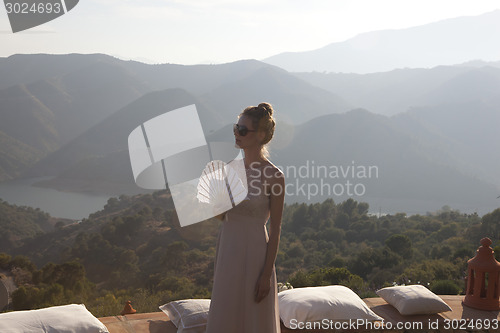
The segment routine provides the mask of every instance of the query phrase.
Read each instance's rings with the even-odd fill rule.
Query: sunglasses
[[[241,136],[245,136],[249,133],[247,132],[256,132],[256,130],[250,130],[244,125],[234,124],[233,127],[233,132],[239,132],[237,133]]]

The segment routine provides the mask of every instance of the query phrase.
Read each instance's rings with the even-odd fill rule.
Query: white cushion
[[[425,287],[421,285],[412,285],[408,286],[397,286],[384,288],[375,292],[388,303],[395,307],[402,315],[429,314],[433,314],[452,310],[441,298]]]
[[[210,299],[187,299],[185,300],[172,301],[159,307],[170,319],[178,329],[177,333],[193,333],[204,332],[206,327],[210,305]]]
[[[292,329],[297,328],[297,324],[311,322],[321,322],[326,319],[336,321],[346,321],[351,319],[355,320],[362,319],[371,321],[383,319],[372,311],[360,297],[347,287],[338,285],[298,288],[283,291],[278,293],[280,316],[285,327]]]
[[[23,311],[17,311],[0,314],[0,332],[5,333],[99,333],[109,333],[106,327],[95,317],[87,310],[83,304],[70,304],[72,305],[57,306],[35,310]]]

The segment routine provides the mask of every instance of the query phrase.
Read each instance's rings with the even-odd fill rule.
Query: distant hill
[[[63,77],[75,73],[81,73],[81,71],[94,66],[105,65],[112,67],[119,67],[124,71],[155,90],[163,90],[173,88],[182,88],[196,94],[201,94],[213,89],[221,84],[242,78],[261,68],[274,66],[255,60],[243,60],[225,64],[215,65],[193,65],[163,64],[150,65],[134,61],[126,61],[104,54],[66,54],[62,55],[42,54],[17,54],[4,58],[0,57],[0,90],[15,85],[23,84]]]
[[[443,139],[447,140],[446,153],[456,156],[452,166],[460,171],[500,187],[500,181],[497,170],[500,166],[499,154],[491,154],[491,148],[500,146],[500,135],[496,128],[500,121],[498,111],[500,104],[500,69],[497,63],[487,63],[478,61],[456,66],[441,66],[430,69],[404,69],[372,74],[346,74],[296,73],[299,77],[322,88],[337,92],[351,104],[369,109],[374,112],[394,116],[394,120],[401,129],[414,136],[429,143],[438,144]],[[427,134],[420,131],[422,127],[426,128]],[[432,137],[427,133],[434,133]]]
[[[500,187],[500,176],[498,172],[500,165],[500,156],[495,152],[500,145],[500,133],[497,128],[500,123],[500,115],[498,111],[497,103],[492,104],[481,100],[476,100],[467,102],[452,104],[445,104],[411,109],[406,113],[395,118],[411,117],[411,122],[419,122],[428,129],[449,139],[451,143],[448,152],[455,155],[456,161],[455,167],[464,173]]]
[[[132,61],[125,62],[121,60],[120,64],[125,67],[139,79],[152,85],[157,90],[162,90],[174,88],[180,88],[186,90],[195,95],[200,95],[208,92],[230,82],[236,82],[251,75],[255,72],[265,68],[273,68],[274,66],[252,59],[242,60],[229,63],[214,65],[190,65],[164,64],[150,65]]]
[[[272,158],[276,164],[289,169],[288,173],[291,195],[287,197],[287,202],[316,202],[326,199],[332,192],[335,202],[347,199],[347,181],[352,182],[351,193],[355,194],[354,189],[355,184],[361,184],[357,193],[367,192],[360,196],[353,195],[353,199],[369,202],[372,208],[379,207],[387,212],[404,211],[409,213],[428,211],[447,205],[466,211],[478,210],[484,213],[498,205],[495,199],[499,190],[490,183],[479,180],[477,176],[464,173],[458,167],[464,158],[454,155],[452,139],[440,135],[413,121],[411,129],[395,119],[373,114],[363,110],[355,110],[344,114],[326,115],[312,120],[295,128],[292,137],[287,146],[272,149]],[[317,184],[311,190],[320,192],[309,197],[307,193],[307,184]],[[339,170],[336,178],[332,166],[339,169],[349,170],[345,176]],[[319,167],[326,167],[327,173],[321,174]],[[370,166],[376,167],[369,176],[368,171]],[[321,182],[326,183],[321,193]],[[300,184],[305,184],[304,188],[300,190]]]
[[[24,242],[54,230],[54,225],[58,222],[67,223],[68,221],[64,219],[58,219],[50,217],[50,215],[40,210],[29,207],[13,205],[0,199],[0,252],[7,251],[23,244]]]
[[[11,58],[16,61],[13,69],[0,62],[0,71],[6,72],[19,70],[19,77],[27,76],[26,80],[35,79],[35,81],[12,85],[0,90],[0,99],[2,106],[0,110],[0,131],[10,137],[10,142],[18,142],[17,148],[11,146],[10,154],[2,155],[1,160],[5,161],[0,164],[0,179],[4,180],[18,177],[28,167],[50,153],[55,151],[110,115],[118,109],[152,89],[128,74],[126,70],[111,63],[101,61],[100,57],[88,56],[96,62],[87,64],[73,63],[74,67],[72,72],[68,63],[58,56],[54,56],[60,63],[50,65],[51,57],[21,56]],[[26,63],[33,59],[41,59],[49,63],[37,70]],[[0,82],[8,82],[9,74],[5,77],[0,78]],[[18,68],[24,63],[31,71]],[[8,166],[9,163],[17,165],[16,171]],[[52,76],[46,70],[52,68]],[[73,55],[67,58],[74,59]]]
[[[289,52],[276,55],[262,61],[282,68],[292,72],[307,72],[318,71],[350,73],[372,73],[392,70],[396,68],[426,68],[441,65],[450,65],[478,59],[489,61],[498,61],[500,57],[500,45],[496,38],[500,33],[500,9],[495,11],[476,16],[454,18],[411,28],[395,30],[386,30],[363,33],[343,42],[333,43],[316,50],[301,52]]]
[[[431,105],[453,104],[468,103],[472,101],[480,101],[492,105],[497,105],[500,100],[500,68],[489,66],[485,66],[480,68],[474,68],[468,71],[462,73],[444,82],[439,86],[425,94],[416,106]]]
[[[2,107],[0,110],[0,116],[2,120],[0,123],[0,130],[11,137],[43,153],[47,153],[56,150],[59,145],[59,139],[57,131],[55,128],[55,114],[39,100],[33,96],[27,87],[23,85],[18,85],[7,88],[0,91],[0,99],[2,102]]]
[[[333,92],[318,88],[281,69],[274,67],[264,67],[241,79],[220,86],[201,96],[202,100],[220,113],[223,118],[233,122],[238,114],[247,106],[256,105],[261,102],[270,102],[276,110],[275,118],[282,120],[295,124],[301,123],[321,115],[335,113],[344,112],[350,109],[351,105]]]
[[[216,130],[226,123],[231,123],[245,105],[235,98],[247,94],[249,85],[267,94],[263,96],[257,95],[247,104],[257,104],[264,98],[283,106],[282,117],[288,116],[291,122],[300,122],[320,114],[347,110],[346,103],[329,92],[309,84],[280,69],[255,60],[245,60],[227,64],[186,66],[169,64],[147,65],[132,61],[124,61],[102,54],[89,54],[50,55],[39,54],[35,55],[16,55],[0,59],[0,100],[2,104],[0,111],[0,131],[4,133],[3,140],[9,137],[9,145],[17,152],[0,158],[0,180],[16,178],[21,174],[33,174],[25,171],[36,162],[62,147],[130,103],[152,92],[173,89],[181,89],[196,97],[206,110],[211,110],[204,121],[207,133]],[[13,148],[12,142],[23,143],[23,147]],[[72,159],[61,162],[65,167],[72,163]],[[309,105],[312,111],[303,112],[304,105]],[[23,150],[28,156],[18,156]],[[134,112],[143,113],[141,108]],[[60,168],[51,172],[57,173]]]
[[[431,69],[399,69],[385,72],[366,74],[328,73],[309,72],[293,73],[298,77],[314,85],[342,96],[347,102],[355,107],[367,109],[375,113],[387,115],[392,115],[405,112],[411,107],[427,105],[427,101],[422,100],[428,95],[439,89],[447,82],[456,78],[472,70],[477,70],[473,67],[457,66],[439,66]]]
[[[471,63],[454,66],[440,66],[429,69],[402,69],[385,72],[369,74],[317,73],[293,73],[298,77],[314,85],[337,94],[353,106],[368,109],[372,112],[387,115],[392,115],[408,111],[410,108],[442,104],[454,104],[478,100],[484,100],[494,105],[498,102],[500,73],[500,63],[488,63],[480,62],[475,66]]]
[[[124,69],[116,65],[103,62],[96,63],[76,69],[70,73],[20,85],[16,85],[0,90],[2,124],[0,129],[17,139],[36,148],[42,149],[46,152],[51,152],[70,141],[90,127],[98,123],[117,110],[152,89],[133,77]]]
[[[0,131],[0,182],[3,181],[8,180],[12,177],[19,177],[22,171],[36,162],[44,155],[44,153],[11,137]]]
[[[56,77],[61,77],[72,72],[99,62],[112,63],[119,60],[110,56],[102,54],[67,54],[63,55],[41,54],[17,54],[4,58],[0,57],[0,90],[15,85],[30,83],[38,81],[50,79]]]
[[[181,89],[169,89],[169,90],[154,92],[147,94],[119,110],[100,123],[94,126],[62,148],[43,159],[25,173],[25,177],[44,176],[53,176],[58,175],[69,168],[79,168],[78,164],[105,157],[109,154],[113,154],[125,151],[127,156],[120,167],[129,171],[130,180],[133,182],[132,172],[128,158],[128,136],[135,128],[144,122],[168,111],[192,104],[196,104],[202,123],[208,128],[221,126],[220,116],[212,110],[207,108],[189,93]],[[80,173],[80,177],[86,178],[85,174]],[[112,174],[119,170],[110,170]]]

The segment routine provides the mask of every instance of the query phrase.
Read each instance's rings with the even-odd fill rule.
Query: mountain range
[[[233,142],[231,125],[244,107],[266,101],[275,105],[277,121],[276,135],[270,147],[272,160],[286,172],[289,191],[286,202],[317,202],[332,196],[337,202],[347,198],[347,180],[359,190],[353,199],[369,202],[374,209],[414,213],[437,210],[445,204],[469,212],[476,211],[484,213],[498,206],[500,157],[495,152],[500,143],[500,135],[496,129],[499,122],[500,70],[497,63],[477,62],[426,69],[403,69],[373,74],[293,73],[252,59],[223,65],[148,65],[98,54],[90,55],[18,55],[0,59],[0,84],[0,141],[0,179],[51,176],[37,185],[61,190],[119,195],[145,192],[134,184],[128,155],[127,138],[131,131],[145,121],[170,110],[192,104],[196,105],[207,140]],[[312,170],[314,166],[340,169],[338,176],[297,176],[293,172],[301,167]],[[371,167],[377,176],[364,177],[344,171]],[[311,193],[322,181],[328,183],[331,192]]]
[[[434,105],[451,101],[458,102],[464,102],[472,100],[489,100],[494,103],[498,95],[500,66],[500,62],[488,62],[476,61],[454,66],[439,66],[428,69],[398,69],[386,72],[367,74],[325,73],[305,72],[293,73],[298,77],[318,87],[334,92],[342,97],[351,105],[368,109],[372,112],[387,115],[393,115],[404,112],[415,106]]]
[[[332,93],[311,85],[281,69],[253,60],[215,66],[207,65],[194,66],[166,65],[147,65],[130,61],[122,61],[103,54],[81,55],[41,55],[17,55],[0,59],[0,120],[0,138],[6,151],[1,158],[6,161],[1,165],[0,180],[6,180],[18,177],[25,171],[27,165],[68,144],[89,129],[103,121],[118,110],[148,93],[170,89],[181,89],[197,94],[199,101],[203,101],[202,109],[211,110],[204,120],[204,129],[208,133],[221,127],[229,118],[232,123],[247,101],[236,99],[235,94],[224,94],[224,90],[238,85],[241,91],[255,84],[256,76],[265,80],[268,85],[261,93],[272,99],[275,105],[286,107],[290,112],[292,122],[302,121],[331,111],[342,112],[348,110],[350,106]],[[302,112],[303,105],[290,103],[302,90],[309,98],[314,110],[306,113]],[[16,152],[23,152],[23,159],[30,162],[23,162]],[[167,105],[163,105],[162,113],[171,110]]]
[[[405,29],[383,30],[363,33],[345,41],[333,43],[315,50],[300,52],[286,52],[263,59],[264,62],[275,65],[292,72],[329,72],[358,73],[362,74],[388,71],[397,68],[428,68],[443,65],[451,65],[479,59],[486,61],[497,61],[500,57],[500,45],[496,39],[500,32],[500,9],[480,15],[454,18]]]

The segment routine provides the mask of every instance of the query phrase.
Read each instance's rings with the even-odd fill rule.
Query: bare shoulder
[[[284,181],[284,174],[282,170],[275,165],[270,161],[268,160],[264,166],[264,174],[267,180],[272,183],[283,183]]]
[[[264,172],[266,193],[276,200],[276,202],[283,204],[285,193],[285,177],[283,171],[271,162],[267,161]]]

